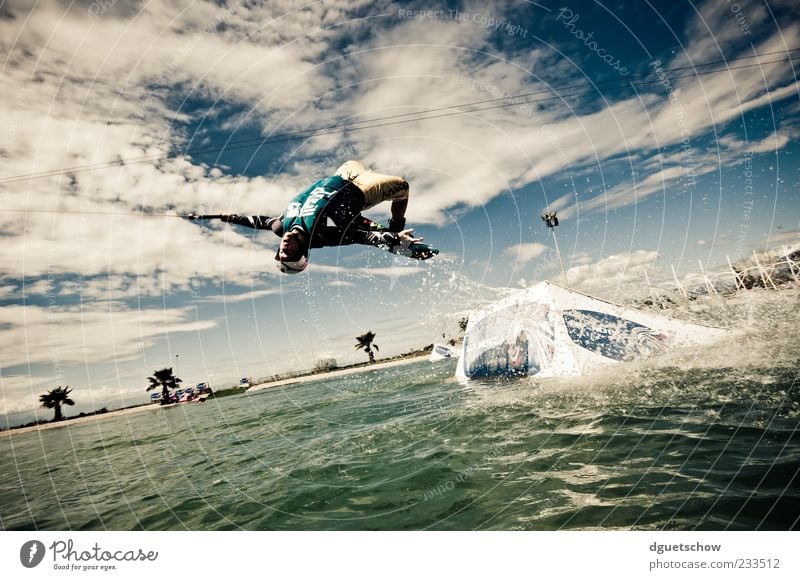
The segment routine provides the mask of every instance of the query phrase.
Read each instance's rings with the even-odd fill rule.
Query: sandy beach
[[[63,421],[46,423],[26,427],[6,429],[0,432],[0,437],[18,434],[64,427],[82,423],[92,422],[116,416],[132,414],[161,408],[161,405],[147,404],[140,406],[120,409],[109,411],[105,413],[67,419]]]
[[[338,370],[276,381],[254,385],[249,388],[246,392],[252,392],[270,388],[330,379],[349,375],[356,374],[404,365],[408,364],[429,358],[429,353],[415,357],[383,362],[377,362],[371,365]]]

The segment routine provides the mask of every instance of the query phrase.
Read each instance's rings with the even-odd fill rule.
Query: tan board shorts
[[[400,177],[380,174],[367,169],[359,161],[351,160],[346,162],[337,169],[336,175],[353,182],[364,193],[365,199],[364,209],[368,209],[384,201],[404,199],[408,198],[409,192],[409,184]]]

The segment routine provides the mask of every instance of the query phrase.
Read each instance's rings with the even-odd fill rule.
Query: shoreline
[[[417,356],[365,365],[351,368],[340,369],[322,373],[318,373],[291,378],[254,385],[246,389],[245,393],[253,392],[278,387],[311,382],[315,380],[325,380],[331,378],[335,378],[377,370],[399,366],[430,358],[430,353],[425,353]]]
[[[245,389],[244,393],[248,393],[276,387],[312,382],[316,380],[322,380],[399,366],[426,359],[430,356],[430,352],[416,356],[350,368],[318,373],[287,379],[257,384]],[[178,405],[174,403],[170,405],[145,404],[119,409],[111,410],[106,413],[70,418],[57,422],[51,422],[25,427],[12,427],[0,431],[0,438],[20,434],[66,427],[77,424],[85,423],[111,417],[115,417]]]
[[[24,427],[13,427],[0,431],[0,437],[36,431],[46,430],[58,428],[95,421],[109,417],[131,414],[161,408],[162,405],[144,404],[136,406],[112,410],[105,413],[65,419],[64,421],[43,423],[36,425]]]

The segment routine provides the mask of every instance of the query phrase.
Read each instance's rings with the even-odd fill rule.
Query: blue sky
[[[174,363],[187,384],[207,380],[215,384],[307,367],[319,356],[333,356],[342,364],[365,359],[352,338],[370,329],[383,355],[397,354],[454,334],[459,317],[499,296],[561,274],[551,237],[537,216],[546,208],[560,210],[559,242],[571,285],[613,300],[645,292],[644,271],[655,282],[698,272],[698,260],[711,271],[754,251],[800,241],[797,60],[800,32],[792,2],[460,2],[272,2],[263,7],[234,2],[76,3],[11,1],[0,6],[0,195],[4,201],[0,215],[0,411],[12,423],[32,417],[39,394],[61,383],[73,386],[78,411],[143,401],[147,375]],[[292,195],[354,157],[377,171],[405,176],[411,184],[410,225],[443,253],[430,263],[415,263],[365,247],[314,250],[307,273],[287,278],[273,267],[277,237],[215,222],[202,227],[173,216],[191,211],[278,215]],[[274,137],[331,124],[400,115],[532,93],[529,102],[435,118],[285,140]],[[68,168],[148,155],[153,161],[79,173]],[[45,178],[8,182],[19,174],[62,169]],[[260,136],[274,142],[257,147],[230,146]],[[377,207],[367,215],[385,221],[388,208]],[[181,156],[202,146],[213,151]]]

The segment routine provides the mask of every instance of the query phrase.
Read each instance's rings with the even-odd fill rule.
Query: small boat
[[[500,376],[525,376],[552,377],[589,374],[607,366],[663,354],[671,349],[701,345],[716,341],[727,333],[725,329],[686,322],[630,309],[545,281],[529,289],[505,298],[486,308],[470,315],[456,376],[466,379]]]
[[[196,394],[195,402],[205,402],[205,400],[211,396],[212,390],[209,383],[204,382],[198,383],[195,387],[195,396]]]
[[[433,345],[429,361],[434,362],[442,360],[456,358],[459,356],[459,352],[456,348],[446,345],[437,343]]]

